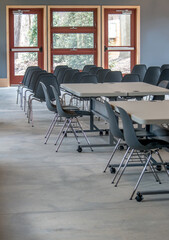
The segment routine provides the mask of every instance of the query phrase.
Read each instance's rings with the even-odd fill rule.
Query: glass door
[[[118,70],[122,72],[123,74],[130,73],[132,68],[136,63],[136,26],[136,14],[134,9],[105,9],[104,13],[105,19],[105,23],[104,30],[105,28],[104,41],[104,58],[105,68],[108,68],[114,71]]]
[[[96,9],[84,9],[86,8],[81,9],[77,8],[65,9],[51,9],[50,13],[51,25],[51,71],[53,71],[57,65],[67,65],[70,67],[82,70],[85,64],[97,64],[97,24],[96,20],[97,18],[97,14]]]
[[[23,76],[27,67],[30,66],[38,66],[42,68],[44,64],[43,57],[44,59],[43,48],[43,9],[9,9],[9,22],[10,56],[10,84],[17,84],[22,81]]]

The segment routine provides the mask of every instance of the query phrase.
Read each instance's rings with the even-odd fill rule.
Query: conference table
[[[103,102],[101,100],[100,102],[100,97],[105,97],[110,98],[116,100],[118,96],[119,97],[123,97],[123,99],[130,97],[139,97],[157,95],[169,95],[169,90],[167,89],[156,86],[142,82],[117,82],[115,83],[96,83],[98,84],[90,83],[80,83],[74,84],[76,83],[70,84],[61,84],[61,89],[71,94],[72,95],[81,99],[89,99],[90,101],[90,110],[92,114],[91,113],[90,120],[90,129],[86,131],[88,131],[92,132],[96,131],[100,131],[101,134],[104,130],[107,134],[107,130],[99,129],[98,128],[94,123],[94,115],[96,115],[107,120],[108,120],[108,118],[106,110]],[[93,144],[90,146],[95,147],[101,147],[112,146],[116,144],[116,141],[110,133],[109,136],[109,143],[107,144]],[[80,150],[80,152],[83,147],[88,147],[88,145],[81,145],[79,146]]]
[[[147,125],[154,124],[168,124],[169,122],[169,101],[165,100],[163,101],[114,101],[110,102],[110,104],[115,110],[118,114],[118,107],[125,109],[125,110],[130,116],[133,121],[139,124]],[[137,192],[136,200],[141,202],[143,198],[142,195],[148,195],[165,194],[169,194],[169,190],[157,190],[153,191],[141,191]],[[168,142],[169,141],[169,137],[167,137]]]

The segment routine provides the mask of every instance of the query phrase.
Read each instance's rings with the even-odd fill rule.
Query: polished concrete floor
[[[167,240],[169,236],[169,195],[149,196],[145,196],[144,200],[140,203],[135,200],[129,200],[130,195],[140,172],[142,168],[128,168],[119,185],[116,189],[111,183],[113,175],[108,171],[103,173],[104,167],[112,151],[112,147],[104,148],[95,148],[93,153],[88,148],[84,149],[82,153],[77,153],[77,143],[71,134],[65,139],[58,153],[55,152],[54,142],[58,128],[55,129],[47,145],[43,144],[46,130],[53,116],[46,108],[44,104],[34,103],[34,127],[27,123],[27,119],[24,113],[16,103],[16,87],[10,88],[0,88],[0,240],[104,240],[143,240],[157,240],[162,239]],[[154,181],[152,174],[146,173],[139,187],[139,190],[154,189],[168,189],[168,180],[165,174],[161,171],[160,176],[163,183],[164,184],[160,185]],[[107,136],[100,137],[98,134],[89,134],[91,142],[105,143],[109,140]],[[118,163],[124,152],[120,150],[113,161]],[[162,151],[162,156],[166,162],[168,158],[168,153]],[[106,128],[105,121],[97,122],[101,127]],[[83,127],[88,128],[88,122],[83,120]]]

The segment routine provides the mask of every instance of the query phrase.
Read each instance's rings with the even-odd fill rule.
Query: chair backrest
[[[42,86],[40,83],[40,82],[44,83],[48,91],[49,95],[51,101],[54,101],[55,99],[55,98],[53,94],[53,90],[52,92],[50,85],[52,85],[56,88],[58,89],[58,84],[55,76],[51,73],[48,73],[41,75],[38,77],[37,85],[36,89],[35,87],[34,97],[39,99],[41,101],[45,101],[45,96],[43,91]]]
[[[163,64],[161,67],[161,73],[164,69],[168,69],[169,68],[169,64]]]
[[[49,110],[53,112],[57,112],[57,108],[55,107],[53,107],[55,106],[51,103],[49,94],[47,89],[44,83],[42,82],[39,83],[41,84],[45,97],[46,105]]]
[[[122,78],[122,74],[121,71],[111,71],[106,74],[104,82],[121,82]]]
[[[127,74],[122,78],[122,82],[139,82],[140,80],[139,75],[137,74]]]
[[[97,73],[100,69],[104,69],[101,67],[93,67],[89,70],[89,74],[97,74]]]
[[[95,65],[86,65],[84,66],[82,71],[87,72],[89,72],[91,68],[96,67],[98,66]]]
[[[164,88],[169,89],[169,80],[163,80],[157,85],[160,87]],[[155,95],[153,98],[153,100],[164,100],[165,99],[165,95]]]
[[[108,69],[99,69],[96,75],[97,75],[98,84],[99,83],[103,83],[105,78],[106,74],[112,70]]]
[[[66,70],[66,71],[63,78],[63,83],[71,83],[73,77],[75,73],[79,72],[79,70],[77,69],[70,69]]]
[[[69,68],[61,68],[58,73],[57,78],[58,83],[59,85],[63,83],[63,79],[66,72],[68,70],[73,69],[71,68],[67,67]]]
[[[38,78],[38,76],[42,74],[47,73],[45,70],[40,70],[42,71],[34,71],[30,79],[29,86],[28,87],[30,91],[31,89],[34,93],[34,89],[35,89]]]
[[[169,80],[169,69],[165,68],[167,69],[164,69],[161,73],[159,77],[158,84],[162,81],[165,80]]]
[[[66,65],[60,65],[56,66],[53,74],[57,77],[58,74],[60,69],[63,68],[68,68],[68,66]]]
[[[24,86],[28,87],[30,83],[31,78],[34,72],[37,71],[42,71],[42,69],[38,67],[39,68],[31,68],[28,72],[27,76],[24,83]]]
[[[124,138],[126,143],[130,148],[139,150],[143,150],[147,149],[145,145],[144,147],[139,141],[136,135],[131,118],[130,117],[127,112],[123,109],[119,107],[118,108],[123,125],[123,130]]]
[[[81,83],[81,78],[84,76],[89,75],[89,73],[85,72],[77,72],[72,76],[71,83]]]
[[[147,69],[147,68],[145,64],[136,64],[133,68],[131,72],[133,74],[138,74],[141,82],[142,82],[146,73]]]
[[[156,66],[151,66],[153,67],[149,67],[146,72],[143,82],[154,85],[157,85],[159,80],[159,77],[161,72],[160,67]]]
[[[95,75],[88,75],[90,74],[82,76],[79,80],[79,83],[97,83],[97,76]]]
[[[27,77],[30,70],[35,69],[40,69],[40,67],[38,66],[31,66],[27,67],[27,68],[24,74],[24,76],[22,82],[23,86],[24,85]]]
[[[58,92],[56,88],[52,85],[50,86],[52,91],[53,91],[54,97],[55,95],[56,105],[57,111],[60,117],[69,117],[69,114],[68,114],[63,110],[60,100]]]
[[[109,126],[111,134],[115,137],[120,139],[124,139],[123,133],[122,132],[119,127],[118,122],[118,120],[114,112],[114,111],[109,103],[105,101],[105,106],[108,114],[109,120]]]

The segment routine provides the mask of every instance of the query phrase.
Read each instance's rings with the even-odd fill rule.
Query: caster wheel
[[[100,133],[100,136],[103,136],[103,131],[100,131],[99,135]]]
[[[138,192],[136,198],[135,198],[137,202],[141,202],[143,199],[142,193],[141,195],[140,192]]]
[[[156,168],[157,171],[161,171],[162,168],[161,165],[157,165]]]
[[[107,130],[105,130],[105,135],[109,135],[109,131]]]
[[[119,146],[119,150],[121,151],[124,150],[124,146],[120,145],[122,146]]]
[[[110,167],[110,172],[111,174],[115,174],[116,173],[116,169],[114,167]]]
[[[82,152],[82,149],[79,145],[77,151],[80,152]]]

